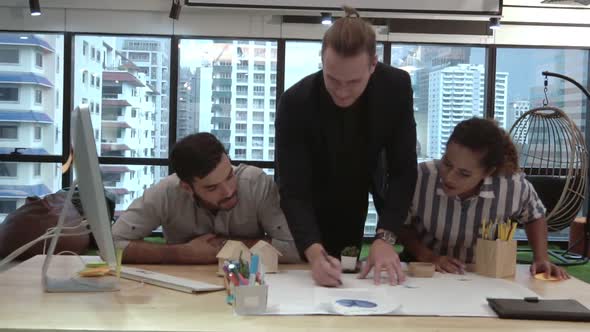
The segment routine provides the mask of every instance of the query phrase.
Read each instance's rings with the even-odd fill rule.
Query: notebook
[[[519,319],[544,320],[569,321],[590,321],[590,310],[577,301],[572,299],[554,300],[533,298],[517,299],[506,299],[488,298],[487,300],[491,308],[497,313],[500,318]]]
[[[219,285],[196,281],[188,279],[173,276],[162,273],[142,269],[123,266],[121,269],[121,277],[127,279],[143,282],[154,285],[179,291],[190,293],[195,293],[220,290],[225,288]]]

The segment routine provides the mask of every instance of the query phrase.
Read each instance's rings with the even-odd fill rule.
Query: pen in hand
[[[334,266],[329,258],[329,256],[326,252],[326,251],[322,249],[321,251],[324,258],[333,268],[339,268],[336,266]],[[340,285],[344,284],[342,283],[341,279],[337,279],[339,285]]]

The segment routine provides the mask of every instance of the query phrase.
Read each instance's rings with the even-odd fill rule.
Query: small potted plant
[[[341,253],[341,263],[343,272],[356,272],[357,268],[357,262],[360,251],[356,246],[348,246],[343,249]]]

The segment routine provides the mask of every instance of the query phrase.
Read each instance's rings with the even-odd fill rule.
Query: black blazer
[[[276,174],[281,197],[281,206],[285,215],[299,251],[302,256],[305,249],[314,243],[322,243],[318,218],[323,207],[321,198],[327,195],[336,195],[340,193],[332,193],[322,180],[326,173],[327,158],[326,154],[327,144],[323,123],[330,120],[319,107],[321,84],[323,84],[322,70],[303,79],[283,93],[279,101],[276,122]],[[403,71],[379,62],[367,85],[368,125],[367,171],[370,178],[374,179],[371,188],[379,217],[378,227],[396,232],[405,220],[412,200],[417,176],[416,153],[416,129],[413,113],[413,94],[409,75]],[[335,229],[333,235],[337,237],[340,230]]]

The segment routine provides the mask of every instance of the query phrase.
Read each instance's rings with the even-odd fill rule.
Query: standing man
[[[312,276],[316,283],[325,286],[337,286],[340,281],[341,266],[338,258],[343,247],[352,245],[360,247],[367,213],[369,190],[383,202],[377,206],[380,216],[375,239],[372,243],[368,260],[360,275],[364,278],[374,266],[374,283],[379,283],[381,271],[386,269],[392,286],[404,280],[398,256],[392,245],[395,241],[395,233],[405,220],[413,195],[416,179],[416,139],[411,82],[406,72],[378,62],[376,52],[376,37],[372,26],[360,18],[355,9],[344,7],[346,15],[335,22],[324,35],[321,52],[324,69],[301,80],[282,95],[279,103],[276,124],[278,180],[282,207],[299,251],[311,264]],[[377,196],[379,189],[371,180],[376,178],[380,156],[386,156],[387,188]]]

